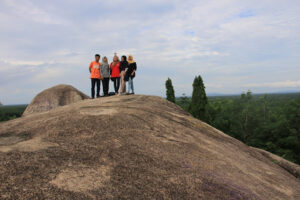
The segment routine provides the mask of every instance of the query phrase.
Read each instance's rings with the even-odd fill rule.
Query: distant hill
[[[139,95],[115,96],[103,98],[82,100],[68,105],[57,107],[50,110],[30,114],[14,120],[0,123],[0,199],[263,199],[300,199],[300,191],[299,166],[261,150],[250,147],[206,124],[194,118],[174,104],[159,97]]]

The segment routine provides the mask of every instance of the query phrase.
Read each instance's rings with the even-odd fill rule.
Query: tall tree
[[[241,101],[243,104],[244,109],[243,109],[242,113],[243,115],[242,122],[241,127],[242,125],[242,130],[243,142],[247,142],[247,140],[250,135],[251,126],[250,128],[249,125],[249,116],[250,106],[250,102],[252,98],[252,93],[249,89],[248,92],[245,94],[244,92],[241,96]]]
[[[197,118],[205,121],[206,117],[206,107],[208,102],[205,90],[205,87],[201,76],[199,75],[200,76],[196,76],[193,83],[193,87],[192,100],[190,106],[190,112],[193,116]]]
[[[171,102],[175,103],[175,94],[171,79],[169,78],[168,78],[165,84],[166,88],[166,92],[167,100]]]

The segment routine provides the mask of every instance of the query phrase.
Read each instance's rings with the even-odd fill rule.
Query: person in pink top
[[[113,58],[113,62],[110,65],[111,80],[115,83],[114,84],[115,94],[117,95],[119,91],[120,83],[120,62],[118,56],[115,54]]]

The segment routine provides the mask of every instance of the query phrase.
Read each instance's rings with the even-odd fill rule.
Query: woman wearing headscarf
[[[114,83],[114,88],[116,96],[117,95],[119,90],[120,84],[120,62],[118,56],[115,54],[113,58],[113,61],[110,65],[111,75],[111,79]]]
[[[100,68],[101,74],[103,77],[102,81],[103,89],[104,96],[108,96],[109,86],[110,69],[110,67],[108,63],[107,57],[105,55],[102,60],[102,62]]]
[[[136,62],[134,60],[132,55],[129,55],[128,58],[128,69],[126,73],[125,80],[126,81],[128,81],[128,93],[132,94],[134,94],[134,90],[133,79],[134,79],[137,68]],[[130,92],[131,89],[131,93]]]
[[[125,94],[126,92],[126,84],[125,80],[124,80],[127,69],[128,68],[128,64],[127,59],[125,55],[123,55],[121,59],[120,75],[121,77],[121,89],[120,94]]]

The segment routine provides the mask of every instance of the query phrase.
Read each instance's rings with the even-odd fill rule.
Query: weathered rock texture
[[[52,109],[62,106],[78,102],[85,99],[89,99],[89,97],[75,88],[69,85],[67,85],[61,84],[45,90],[38,94],[32,101],[28,106],[23,114],[24,116],[29,114],[42,112],[51,110]]]
[[[274,200],[279,199],[300,199],[300,180],[287,169],[256,149],[251,148],[208,125],[192,117],[174,104],[170,103],[160,97],[135,95],[137,96],[117,96],[83,101],[54,109],[48,112],[30,115],[11,121],[0,123],[0,199],[181,199],[259,199],[263,200],[270,199]]]

